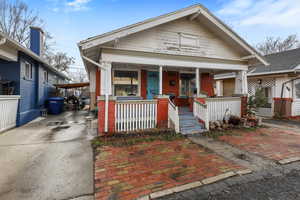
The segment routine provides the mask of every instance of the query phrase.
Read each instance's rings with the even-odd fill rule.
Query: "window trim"
[[[49,81],[49,74],[47,70],[44,70],[43,73],[43,81],[44,83],[48,83]],[[46,74],[46,80],[45,77],[45,72]]]
[[[113,68],[112,71],[112,92],[113,96],[118,97],[125,97],[123,96],[116,96],[115,91],[115,82],[114,84],[115,71],[134,71],[138,72],[138,92],[136,96],[137,97],[141,97],[141,69],[125,69]]]
[[[24,69],[22,70],[24,70],[23,79],[26,80],[33,80],[33,65],[32,63],[25,60],[22,60],[23,65]],[[27,77],[27,66],[29,66],[29,74]]]
[[[180,71],[179,75],[179,97],[185,97],[185,98],[189,97],[193,97],[195,95],[193,94],[192,96],[188,96],[184,94],[182,94],[181,88],[183,84],[182,81],[181,77],[180,75],[183,74],[192,74],[196,76],[194,72],[188,72],[190,71],[184,72],[186,71]],[[188,85],[189,89],[188,87],[188,90],[190,93],[191,85],[191,80],[189,80]],[[193,78],[196,79],[196,77]]]

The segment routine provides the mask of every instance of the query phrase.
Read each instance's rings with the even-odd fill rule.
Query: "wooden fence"
[[[155,100],[126,100],[122,101],[117,101],[115,107],[115,124],[116,132],[122,132],[140,130],[147,129],[156,128],[157,124],[157,101]]]

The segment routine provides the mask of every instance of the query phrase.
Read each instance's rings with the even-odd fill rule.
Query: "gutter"
[[[109,104],[108,106],[109,97],[108,90],[106,87],[105,92],[105,123],[104,132],[108,132],[108,110]],[[87,57],[82,54],[81,47],[80,50],[80,54],[82,58],[88,62],[90,62],[90,63],[95,65],[103,70],[108,70],[99,63],[98,63],[91,59]]]

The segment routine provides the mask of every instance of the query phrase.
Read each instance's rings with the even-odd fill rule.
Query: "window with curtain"
[[[138,94],[138,71],[116,71],[118,70],[114,71],[114,75],[113,79],[115,96],[137,96]]]

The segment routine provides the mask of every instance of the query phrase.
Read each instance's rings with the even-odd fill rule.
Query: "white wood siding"
[[[123,49],[154,52],[167,53],[182,55],[190,55],[207,57],[218,58],[234,59],[238,59],[242,56],[226,43],[220,39],[206,28],[199,22],[197,20],[191,21],[186,18],[182,18],[159,26],[148,30],[133,34],[118,40],[114,47]],[[179,47],[180,39],[180,34],[195,36],[198,38],[198,47],[185,47],[181,48]]]
[[[0,95],[0,132],[1,132],[14,127],[16,126],[17,112],[18,106],[19,96],[9,95]]]

